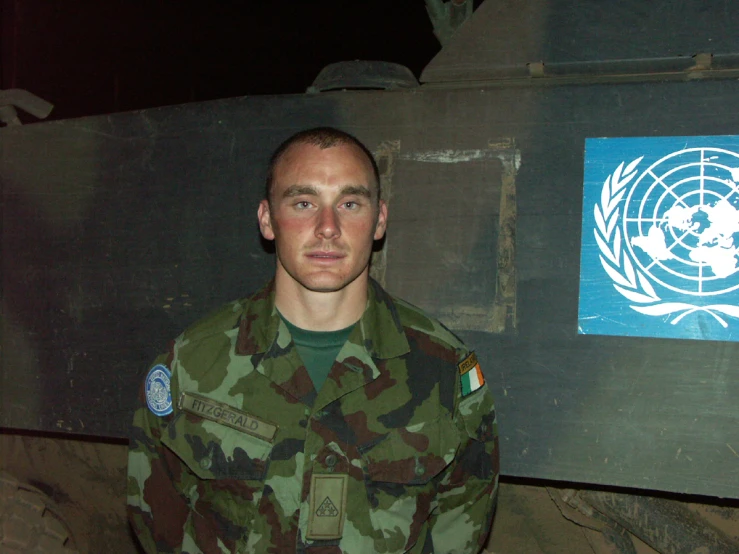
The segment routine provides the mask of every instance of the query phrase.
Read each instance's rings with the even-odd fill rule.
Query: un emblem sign
[[[711,137],[679,137],[588,139],[586,143],[579,315],[579,332],[585,334],[626,335],[739,341],[739,137],[715,136]]]

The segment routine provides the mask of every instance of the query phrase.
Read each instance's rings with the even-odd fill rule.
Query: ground
[[[79,552],[105,552],[109,554],[137,553],[137,547],[127,522],[125,512],[126,466],[127,451],[125,443],[108,443],[89,440],[58,439],[47,437],[0,433],[0,468],[45,492],[64,516],[74,538]],[[600,532],[589,530],[565,518],[544,484],[532,481],[505,481],[501,484],[498,508],[494,526],[487,548],[487,554],[616,554],[618,550],[609,550]],[[736,507],[719,502],[714,504],[690,505],[715,527],[720,528],[734,539],[739,540],[739,520]],[[631,536],[637,554],[654,554],[655,550]]]

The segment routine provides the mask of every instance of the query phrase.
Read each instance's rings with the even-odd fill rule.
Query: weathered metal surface
[[[650,2],[627,0],[616,3],[605,0],[591,0],[576,2],[554,2],[550,0],[487,0],[479,6],[470,20],[460,28],[449,43],[425,68],[420,79],[422,83],[477,81],[507,77],[533,77],[546,75],[552,71],[595,74],[602,73],[665,72],[705,65],[706,54],[713,54],[722,62],[713,65],[737,67],[735,55],[739,53],[735,30],[739,23],[739,14],[732,0],[688,0],[676,3],[670,0],[657,0]],[[705,54],[698,59],[691,58],[697,54]],[[651,60],[645,65],[638,61]]]
[[[247,293],[271,274],[273,260],[260,243],[254,217],[268,152],[292,131],[321,123],[347,128],[384,155],[385,176],[389,178],[390,225],[386,245],[386,287],[439,316],[477,350],[499,409],[503,474],[739,498],[739,432],[736,425],[739,390],[738,345],[725,343],[576,335],[584,138],[598,136],[717,134],[735,132],[739,116],[725,107],[739,92],[739,83],[717,81],[545,89],[330,93],[325,95],[247,98],[0,130],[0,177],[3,187],[3,426],[112,435],[125,435],[137,384],[150,359],[181,329],[220,303]],[[515,214],[515,324],[498,333],[489,332],[500,278],[501,212],[509,223]],[[515,189],[515,213],[501,204],[501,191]],[[508,161],[520,155],[520,166],[514,174]],[[501,142],[510,146],[502,158],[498,149]]]
[[[497,267],[495,249],[498,242],[500,195],[503,174],[516,162],[514,147],[508,143],[490,148],[487,140],[478,138],[469,141],[466,148],[441,148],[441,142],[408,136],[408,130],[399,128],[400,148],[395,164],[395,182],[390,200],[391,226],[385,243],[387,264],[385,285],[397,295],[415,304],[428,307],[451,328],[490,331],[493,325],[496,296],[496,277]],[[463,288],[455,285],[460,271],[464,272],[466,284]],[[410,104],[402,106],[403,110],[413,110]]]
[[[495,333],[501,333],[507,330],[515,330],[517,324],[516,305],[516,286],[515,241],[517,212],[516,203],[516,176],[520,163],[520,156],[513,143],[491,145],[491,147],[503,147],[510,157],[504,163],[504,168],[502,177],[500,198],[498,242],[496,246],[497,255],[495,300],[492,311],[492,323],[489,330]]]

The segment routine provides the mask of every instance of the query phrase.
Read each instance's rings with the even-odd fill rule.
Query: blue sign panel
[[[739,136],[706,136],[702,137],[616,138],[586,139],[578,333],[585,334],[638,336],[739,341]]]

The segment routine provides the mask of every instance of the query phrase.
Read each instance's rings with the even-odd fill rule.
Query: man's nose
[[[316,232],[316,236],[326,239],[337,238],[341,234],[338,216],[333,207],[325,207],[320,210],[317,223]]]

